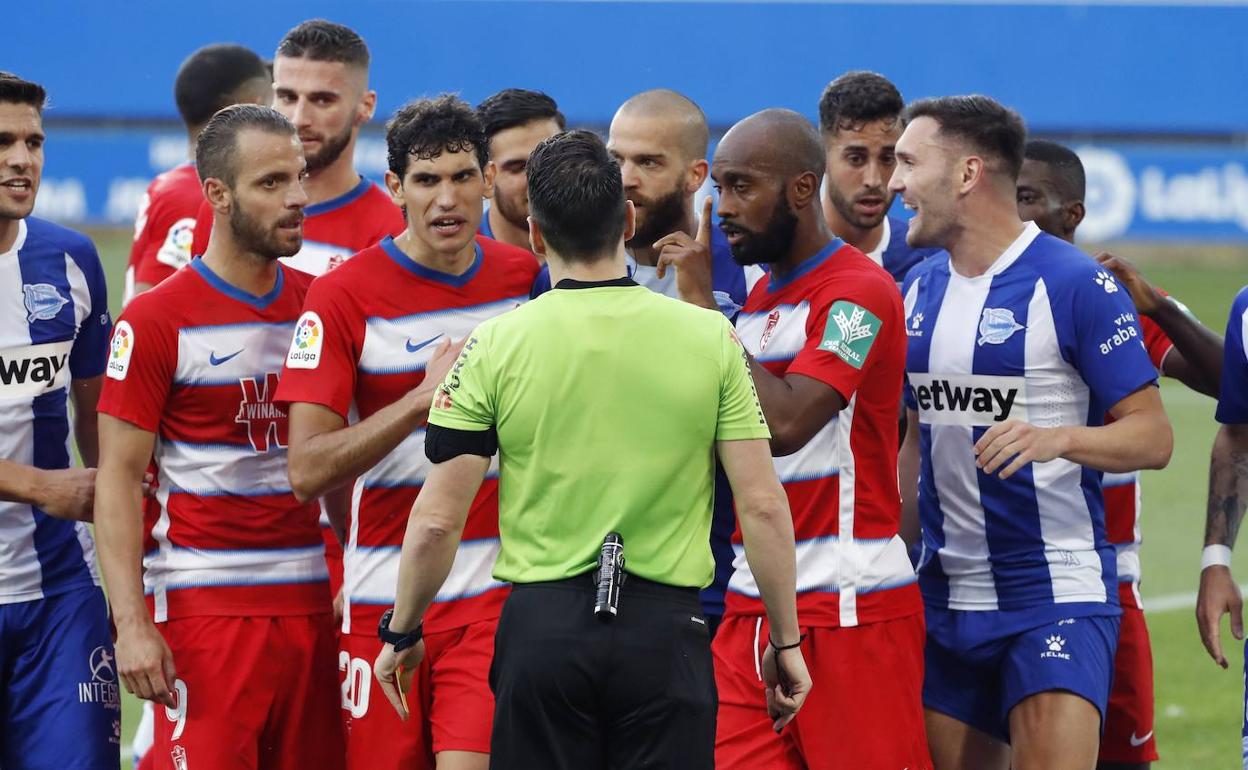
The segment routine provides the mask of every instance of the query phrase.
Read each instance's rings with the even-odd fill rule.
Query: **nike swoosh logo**
[[[210,365],[217,366],[224,364],[244,351],[241,349],[232,354],[218,358],[215,354],[215,352],[210,352]]]
[[[421,342],[415,344],[409,339],[406,341],[406,350],[410,353],[414,353],[426,347],[441,338],[444,335],[440,334]]]
[[[1129,738],[1130,743],[1132,747],[1139,747],[1145,744],[1153,735],[1154,731],[1150,729],[1150,731],[1138,739],[1133,731]]]

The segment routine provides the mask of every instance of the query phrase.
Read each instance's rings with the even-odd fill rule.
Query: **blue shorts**
[[[1073,692],[1097,706],[1103,720],[1112,683],[1114,657],[1118,638],[1120,609],[1103,605],[1055,606],[1050,609],[1007,611],[960,611],[928,607],[923,698],[925,707],[952,717],[1002,741],[1009,743],[1008,714],[1023,699],[1038,693],[1057,690]],[[1090,607],[1103,614],[1083,614]]]
[[[119,686],[104,595],[97,586],[72,590],[43,599],[0,606],[0,766],[8,770],[39,768],[109,770],[120,765],[120,713]]]

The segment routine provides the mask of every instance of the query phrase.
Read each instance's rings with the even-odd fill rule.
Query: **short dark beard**
[[[328,137],[320,150],[314,154],[305,157],[307,171],[310,174],[318,172],[332,165],[342,154],[351,141],[355,126],[349,124],[343,133],[333,137]]]
[[[886,217],[893,201],[893,195],[887,192],[880,193],[880,197],[884,198],[885,204],[879,216],[874,221],[858,216],[853,207],[853,200],[844,198],[830,182],[828,188],[829,200],[842,219],[859,230],[867,231],[879,226]]]
[[[528,215],[527,206],[521,207],[518,203],[513,205],[513,199],[503,194],[496,188],[491,208],[497,208],[504,220],[518,228],[528,229],[527,219]]]
[[[291,217],[284,217],[268,229],[258,220],[248,215],[236,205],[231,208],[229,223],[235,242],[241,250],[254,253],[270,261],[274,261],[280,258],[292,256],[298,253],[302,246],[301,240],[292,251],[278,245],[273,230]]]
[[[652,200],[639,199],[645,210],[645,219],[637,228],[632,238],[624,244],[630,249],[641,249],[650,248],[658,240],[677,231],[684,216],[685,197],[682,188],[678,185],[672,192]],[[635,205],[640,201],[634,200]]]
[[[795,240],[798,220],[796,215],[791,210],[785,197],[781,195],[765,228],[761,233],[746,230],[739,225],[732,223],[746,236],[731,246],[733,260],[740,265],[772,264],[785,260]]]

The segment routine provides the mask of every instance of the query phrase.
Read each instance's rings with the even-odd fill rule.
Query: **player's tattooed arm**
[[[1248,504],[1248,425],[1222,425],[1215,439],[1211,455],[1205,545],[1233,547]],[[1224,669],[1229,665],[1221,647],[1220,626],[1222,616],[1230,613],[1232,633],[1237,640],[1243,638],[1242,598],[1229,566],[1213,564],[1201,570],[1196,612],[1198,627],[1203,642],[1210,656]]]
[[[1112,272],[1126,286],[1139,313],[1155,322],[1175,346],[1162,362],[1162,373],[1180,381],[1193,390],[1217,398],[1219,390],[1223,358],[1223,340],[1221,336],[1204,325],[1174,299],[1166,296],[1148,281],[1134,264],[1126,259],[1103,251],[1096,256],[1097,261]]]

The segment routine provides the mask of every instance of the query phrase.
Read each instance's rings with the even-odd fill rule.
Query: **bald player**
[[[939,249],[914,248],[905,242],[909,221],[888,214],[895,196],[888,189],[888,182],[896,163],[895,146],[903,127],[901,117],[905,102],[895,85],[877,73],[851,70],[829,83],[819,101],[820,131],[825,148],[827,169],[822,195],[822,208],[830,230],[888,270],[899,285],[912,267]]]
[[[819,190],[825,163],[824,146],[813,124],[788,110],[765,110],[734,125],[716,149],[711,175],[720,194],[720,226],[739,265],[769,265],[769,273],[753,287],[736,324],[771,433],[775,467],[788,495],[797,543],[797,581],[800,640],[772,636],[751,567],[743,553],[739,531],[731,537],[737,554],[728,590],[725,617],[712,647],[719,698],[716,757],[717,768],[929,768],[921,698],[924,625],[919,591],[899,530],[896,415],[902,387],[906,340],[901,299],[893,277],[859,250],[832,235],[821,210]],[[790,728],[778,736],[756,698],[762,686],[758,664],[767,644],[779,650],[800,645],[816,686]]]

